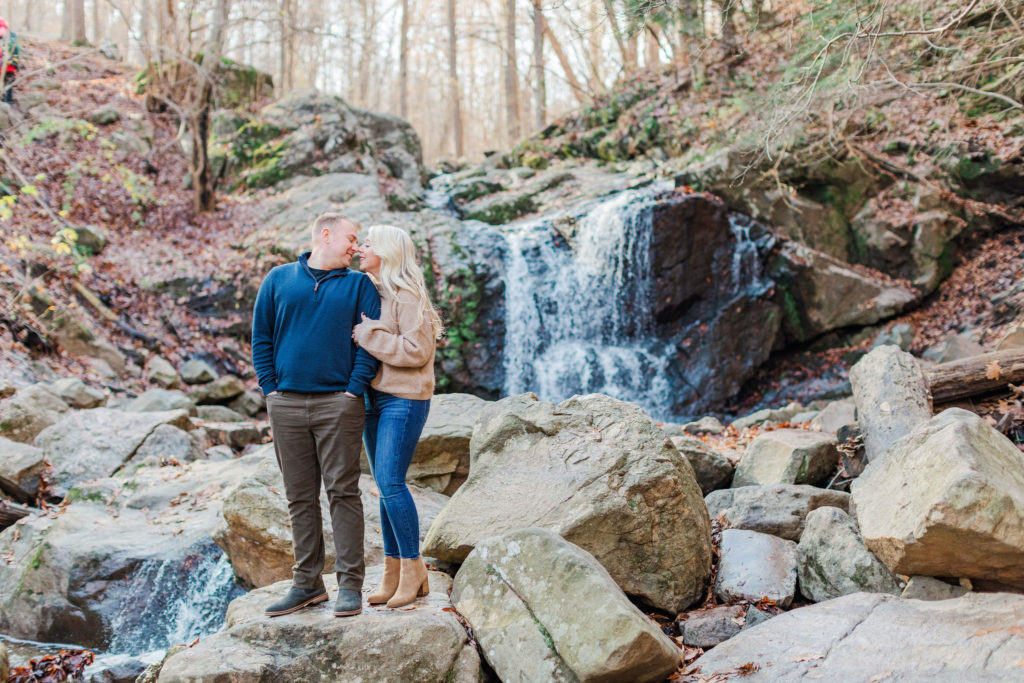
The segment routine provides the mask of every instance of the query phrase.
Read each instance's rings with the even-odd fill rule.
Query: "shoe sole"
[[[324,594],[316,596],[287,610],[273,612],[267,611],[263,614],[270,617],[286,615],[294,612],[306,607],[326,601],[328,598],[328,594],[324,592]]]
[[[361,607],[354,610],[341,612],[337,611],[333,613],[335,617],[340,617],[353,616],[357,615],[361,613]]]

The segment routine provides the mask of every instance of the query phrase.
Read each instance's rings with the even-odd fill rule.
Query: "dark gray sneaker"
[[[362,597],[361,592],[351,589],[340,589],[335,603],[334,612],[334,616],[341,617],[357,615],[361,612],[362,602]]]
[[[286,596],[281,600],[265,608],[265,615],[271,617],[289,614],[305,607],[323,602],[329,598],[325,587],[321,584],[318,588],[304,589],[292,586]]]

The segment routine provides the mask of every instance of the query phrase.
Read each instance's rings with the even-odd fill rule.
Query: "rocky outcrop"
[[[168,658],[161,667],[159,683],[184,683],[197,680],[254,683],[270,680],[297,683],[316,680],[357,681],[421,681],[425,683],[476,683],[481,677],[480,658],[452,609],[446,593],[451,584],[450,576],[437,572],[430,572],[430,594],[413,609],[395,610],[364,604],[361,616],[343,619],[331,617],[330,602],[277,618],[264,617],[263,609],[286,593],[292,582],[286,581],[252,591],[230,603],[223,630]],[[380,581],[381,567],[367,569],[366,585],[375,585]],[[323,577],[332,598],[337,587],[334,574]]]
[[[706,496],[705,500],[709,514],[713,518],[722,517],[731,528],[749,530],[773,535],[796,542],[800,539],[808,513],[820,507],[831,506],[848,512],[850,497],[848,493],[801,485],[776,485],[772,486],[749,486],[715,491]]]
[[[289,93],[283,98],[264,108],[259,114],[240,128],[221,137],[217,136],[210,141],[211,162],[219,172],[248,187],[267,187],[295,176],[315,176],[330,172],[361,173],[376,180],[378,175],[398,181],[410,191],[419,191],[422,185],[422,152],[419,138],[408,122],[396,116],[357,109],[338,97],[324,94],[313,88],[302,88]]]
[[[159,425],[167,424],[186,430],[192,429],[188,414],[182,410],[136,413],[103,408],[68,413],[61,421],[42,431],[36,439],[36,443],[43,451],[46,458],[53,466],[52,479],[58,486],[69,487],[82,480],[112,475],[132,458],[143,443]]]
[[[676,669],[679,658],[678,649],[618,588],[610,575],[593,556],[548,530],[524,529],[485,539],[469,554],[456,576],[452,593],[452,603],[471,625],[485,658],[502,680],[595,681],[626,680],[641,682],[663,680]]]
[[[710,523],[692,469],[659,429],[638,407],[601,395],[578,396],[556,405],[522,394],[491,404],[479,420],[472,439],[470,476],[438,517],[425,540],[423,553],[445,561],[462,562],[485,537],[527,527],[547,528],[594,555],[626,593],[665,611],[680,611],[701,597],[710,573]]]
[[[682,632],[683,641],[687,646],[709,649],[732,637],[744,628],[746,609],[740,605],[723,605],[718,607],[688,615],[686,620],[677,624],[677,629]]]
[[[755,438],[747,447],[746,451],[737,468],[733,480],[733,487],[779,484],[824,484],[839,464],[839,456],[834,440],[822,433],[798,429],[780,429],[767,432]]]
[[[890,449],[884,458],[871,462],[851,487],[857,518],[866,545],[894,572],[909,575],[968,577],[1024,586],[1024,470],[1020,451],[1005,437],[972,412],[952,407],[920,426]]]
[[[912,287],[864,267],[857,267],[795,242],[785,241],[775,250],[770,268],[770,275],[776,284],[777,300],[785,314],[783,331],[789,341],[802,342],[812,339],[828,331],[842,328],[872,325],[899,313],[920,299],[920,294]]]
[[[238,482],[238,486],[224,497],[223,520],[212,537],[230,557],[235,574],[246,584],[261,587],[291,578],[294,561],[290,521],[282,476],[273,454],[273,445],[268,445],[250,457],[259,459],[257,467]],[[359,480],[364,518],[364,543],[365,559],[368,566],[382,563],[384,559],[379,512],[379,495],[371,477],[365,475]],[[448,499],[441,494],[412,486],[411,490],[417,507],[422,537]],[[324,545],[326,553],[325,570],[329,572],[334,562],[334,543],[326,494],[321,492]]]
[[[799,582],[801,594],[811,601],[818,602],[858,592],[885,593],[899,595],[902,589],[901,581],[890,572],[880,560],[865,547],[854,522],[844,511],[834,507],[823,507],[808,513],[797,551],[799,566]]]
[[[857,407],[858,420],[864,439],[865,453],[869,462],[882,457],[893,444],[931,417],[932,409],[928,381],[914,357],[895,346],[885,345],[874,349],[854,365],[850,371],[850,378]]]
[[[74,643],[87,647],[141,652],[166,646],[175,632],[188,618],[187,611],[207,612],[198,625],[211,628],[223,613],[224,598],[238,594],[229,572],[221,576],[218,564],[221,552],[209,539],[217,523],[222,498],[257,463],[248,457],[225,462],[163,467],[139,467],[115,477],[96,479],[70,490],[66,507],[52,508],[48,514],[30,515],[0,535],[0,554],[11,562],[0,562],[0,631],[21,638],[51,642]],[[157,600],[153,596],[173,592],[177,600]]]
[[[1024,596],[1005,594],[970,594],[959,599],[936,602],[904,601],[888,595],[858,593],[791,611],[742,632],[707,653],[686,670],[708,679],[727,678],[746,664],[751,671],[741,679],[755,683],[774,681],[967,680],[1012,681],[1020,678],[1019,662],[1024,658],[1024,640],[1015,634],[1024,608]]]
[[[785,609],[790,605],[795,595],[798,573],[796,543],[758,532],[734,529],[727,529],[722,532],[721,553],[714,589],[716,595],[723,603],[741,599],[756,602],[766,597]]]

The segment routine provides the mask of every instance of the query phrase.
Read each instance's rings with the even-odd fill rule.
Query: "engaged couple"
[[[294,553],[293,584],[285,598],[265,609],[267,616],[280,616],[329,599],[322,577],[325,559],[319,491],[322,480],[327,493],[334,539],[338,588],[334,616],[359,615],[362,603],[364,522],[359,490],[360,442],[364,443],[380,498],[380,514],[386,559],[382,583],[367,602],[398,608],[428,594],[427,571],[419,555],[419,520],[405,477],[428,413],[434,386],[433,366],[436,341],[444,331],[439,316],[431,303],[411,238],[402,229],[381,224],[369,227],[365,241],[359,245],[360,224],[339,214],[329,213],[317,218],[312,227],[312,248],[295,262],[273,268],[261,284],[254,309],[252,353],[259,384],[266,398],[278,464],[283,475],[292,528]],[[361,273],[348,268],[358,253]]]

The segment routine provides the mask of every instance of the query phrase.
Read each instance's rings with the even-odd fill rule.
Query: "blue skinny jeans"
[[[385,555],[394,558],[413,559],[419,557],[419,521],[414,502],[405,480],[415,449],[429,413],[430,400],[414,400],[401,398],[369,388],[366,393],[367,407],[363,438],[372,473],[380,493],[380,513]]]

